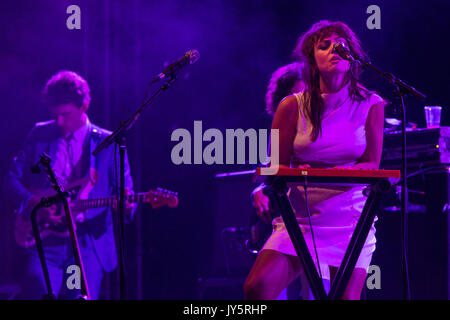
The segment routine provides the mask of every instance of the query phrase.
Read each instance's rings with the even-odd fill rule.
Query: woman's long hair
[[[317,140],[322,131],[321,124],[321,120],[324,110],[324,103],[320,94],[320,74],[314,56],[314,48],[316,43],[324,38],[334,34],[345,39],[349,46],[351,52],[367,61],[368,57],[362,48],[359,40],[355,33],[344,23],[340,22],[332,22],[325,20],[314,24],[310,29],[300,37],[293,52],[294,59],[305,62],[302,73],[305,84],[304,105],[313,128],[311,135],[312,142]],[[358,84],[359,76],[363,70],[359,63],[351,63],[344,82],[350,81],[349,93],[351,98],[357,101],[361,101],[367,98],[368,91]]]

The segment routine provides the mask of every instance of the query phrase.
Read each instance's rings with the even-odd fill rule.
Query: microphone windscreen
[[[200,57],[200,55],[198,51],[194,49],[190,50],[185,54],[189,56],[190,64],[192,64],[196,62],[197,62]]]

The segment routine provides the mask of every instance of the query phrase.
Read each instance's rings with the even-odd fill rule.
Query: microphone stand
[[[37,216],[37,212],[40,208],[45,207],[45,205],[42,200],[36,205],[33,209],[30,216],[33,233],[35,240],[35,242],[39,257],[42,269],[47,290],[47,294],[43,295],[43,300],[56,300],[56,298],[52,291],[50,279],[46,262],[39,229],[37,225],[37,221],[36,220]]]
[[[61,202],[65,198],[69,196],[69,192],[63,192],[62,194],[54,197],[42,198],[38,204],[34,207],[31,213],[30,217],[32,229],[35,240],[36,246],[41,264],[42,269],[47,290],[47,294],[43,295],[43,300],[56,300],[56,297],[52,291],[50,279],[48,269],[45,258],[42,242],[40,235],[40,231],[37,222],[37,211],[44,207],[49,207],[54,204]]]
[[[67,198],[69,197],[69,193],[62,190],[50,165],[51,160],[49,156],[44,153],[40,156],[40,162],[43,166],[53,187],[57,193],[56,196],[41,198],[40,203],[34,207],[30,217],[37,248],[43,271],[48,293],[44,297],[45,300],[54,300],[55,298],[51,287],[48,270],[45,259],[39,228],[37,224],[37,210],[43,207],[48,207],[59,202],[63,202],[69,233],[71,238],[74,257],[76,263],[80,269],[81,294],[78,300],[90,300],[90,296],[83,264],[78,243],[75,224],[71,214]]]
[[[126,141],[126,134],[132,127],[141,115],[146,106],[163,91],[167,90],[177,79],[174,73],[171,73],[168,81],[161,86],[153,96],[146,100],[148,88],[144,98],[144,101],[138,110],[129,118],[125,121],[110,135],[101,142],[92,153],[95,156],[104,149],[110,146],[114,142],[118,145],[119,149],[120,173],[119,207],[119,211],[115,219],[116,241],[118,247],[117,249],[119,257],[119,272],[120,300],[126,299],[126,281],[125,268],[124,245],[124,232],[125,210],[125,179],[124,175],[125,167]]]
[[[401,223],[402,245],[402,269],[403,291],[404,299],[409,300],[411,299],[411,295],[409,279],[407,256],[407,243],[408,239],[407,226],[407,197],[408,193],[407,188],[407,169],[406,146],[406,111],[404,97],[409,94],[421,99],[425,99],[426,96],[411,86],[407,84],[392,74],[383,71],[366,61],[355,55],[351,55],[349,60],[354,63],[359,63],[358,62],[376,72],[388,80],[394,87],[394,96],[400,99],[400,109],[402,120],[402,152],[401,175],[402,190],[401,195]]]

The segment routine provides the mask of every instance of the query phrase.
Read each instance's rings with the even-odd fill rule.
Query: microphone
[[[40,157],[40,160],[30,167],[31,172],[34,174],[38,174],[41,172],[40,165],[41,164],[43,164],[45,166],[50,164],[51,160],[49,156],[44,152]]]
[[[342,58],[351,62],[353,62],[356,60],[355,59],[352,53],[343,40],[339,39],[334,43],[333,47],[333,51],[334,51]]]
[[[200,55],[198,51],[194,49],[187,51],[184,56],[177,61],[167,66],[162,73],[161,73],[154,78],[151,83],[152,84],[160,80],[162,80],[167,76],[173,76],[181,69],[189,64],[193,64],[194,63],[199,59]]]

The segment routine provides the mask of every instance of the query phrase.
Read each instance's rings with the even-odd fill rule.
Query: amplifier
[[[450,164],[450,127],[440,127],[438,128],[428,128],[412,129],[406,132],[407,156],[407,163],[408,167],[414,167],[445,164]],[[384,134],[383,152],[381,166],[384,169],[398,169],[401,165],[401,131],[391,131]]]

